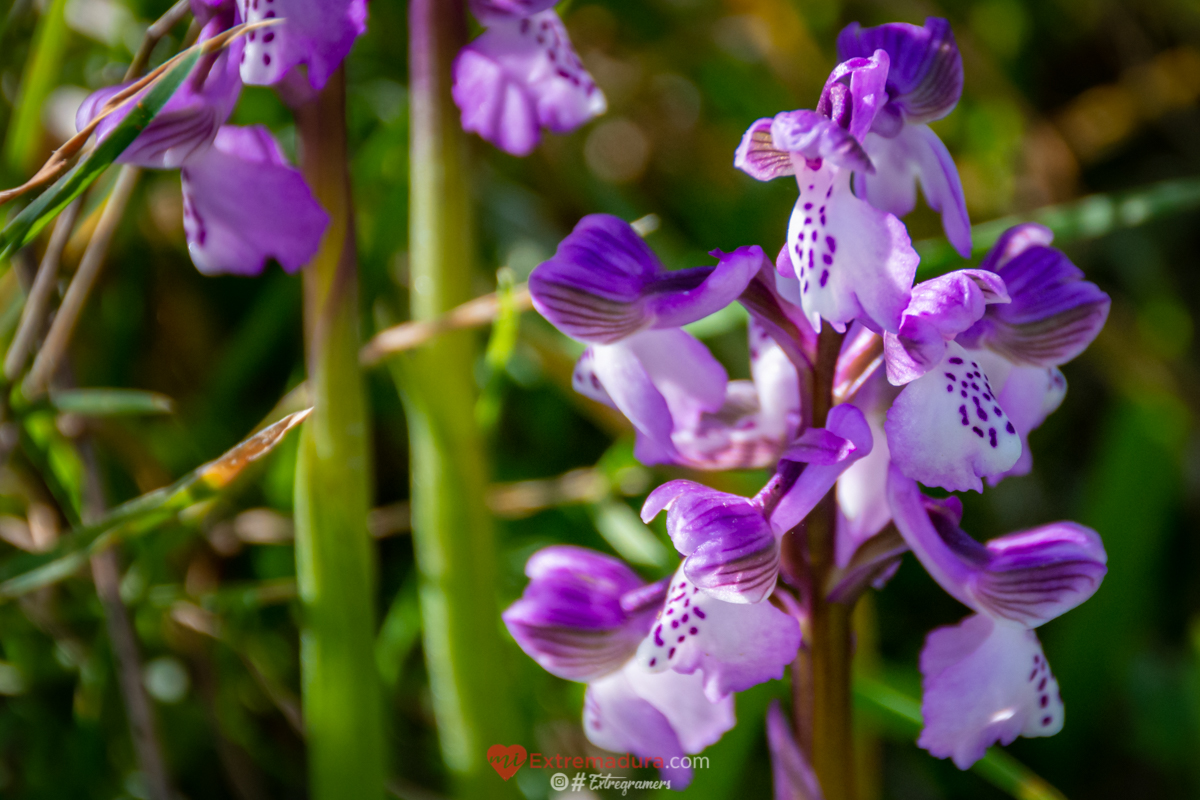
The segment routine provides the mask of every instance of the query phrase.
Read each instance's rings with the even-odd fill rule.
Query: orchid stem
[[[835,568],[834,547],[837,507],[832,489],[807,517],[806,528],[811,584],[808,655],[810,661],[811,711],[811,759],[826,800],[854,800],[854,771],[851,672],[851,605],[827,601],[824,590],[830,570]],[[844,336],[826,325],[820,333],[813,382],[813,426],[823,428],[833,401],[834,372]]]
[[[403,361],[391,360],[406,409],[410,430],[414,545],[418,571],[425,654],[441,748],[456,797],[488,799],[519,796],[516,782],[501,781],[485,759],[490,745],[515,743],[516,730],[504,675],[496,590],[496,554],[491,519],[486,503],[487,473],[483,442],[475,420],[476,387],[473,372],[477,351],[472,331],[457,329],[429,341]],[[450,94],[452,61],[466,39],[465,3],[442,0],[412,0],[409,5],[411,130],[411,213],[410,222],[411,304],[413,321],[432,321],[471,298],[471,227],[464,138]]]
[[[295,488],[295,532],[297,584],[303,609],[301,689],[308,747],[309,795],[314,800],[380,800],[384,795],[385,771],[381,688],[374,658],[374,555],[367,527],[371,480],[367,442],[368,425],[359,360],[359,305],[354,225],[347,157],[344,69],[339,69],[314,100],[295,109],[302,172],[332,221],[317,254],[304,272],[306,351],[313,411],[303,430],[298,455]]]

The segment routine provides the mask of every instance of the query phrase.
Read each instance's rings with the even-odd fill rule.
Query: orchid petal
[[[855,176],[855,191],[878,209],[903,217],[914,209],[916,201],[915,187],[918,180],[930,208],[941,214],[944,232],[957,252],[965,258],[969,258],[972,250],[970,223],[960,178],[952,156],[937,135],[924,124],[904,125],[896,136],[889,138],[876,133],[868,134],[863,140],[863,146],[875,167],[874,174],[863,173]]]
[[[471,42],[461,51],[454,64],[453,99],[462,112],[462,126],[513,155],[524,156],[533,150],[540,140],[542,127],[557,133],[570,132],[606,110],[606,99],[580,61],[572,47],[565,28],[554,10],[544,10],[530,16],[510,19],[490,18],[488,30]]]
[[[945,357],[947,343],[976,323],[984,314],[988,304],[1010,302],[1004,282],[994,273],[983,270],[967,269],[949,273],[921,283],[913,288],[910,301],[902,316],[898,334],[883,333],[888,380],[894,385],[903,385],[922,376]]]
[[[1004,473],[989,478],[990,484],[998,483],[1003,477],[1025,475],[1031,471],[1033,461],[1028,439],[1030,433],[1041,425],[1044,420],[1060,406],[1065,397],[1067,386],[1066,378],[1059,369],[1052,367],[1047,368],[1018,366],[1011,368],[998,396],[1001,405],[1008,411],[1010,418],[1021,438],[1022,454],[1013,467]],[[983,351],[974,351],[973,357],[984,359]]]
[[[888,412],[885,428],[893,461],[905,475],[927,485],[941,487],[951,491],[982,490],[982,477],[1004,473],[1015,464],[1021,453],[1022,444],[1016,429],[1003,410],[984,373],[961,346],[951,341],[946,348],[946,355],[936,367],[906,386]]]
[[[829,116],[842,127],[846,129],[853,138],[861,142],[871,128],[876,116],[888,101],[888,95],[885,89],[889,71],[890,59],[886,50],[878,49],[872,53],[845,59],[834,68],[827,80],[817,109],[819,113]],[[848,92],[835,90],[848,88]]]
[[[238,61],[245,43],[239,38],[233,41],[213,59],[206,72],[195,69],[147,126],[117,158],[116,162],[155,169],[175,169],[207,150],[236,104],[242,85],[238,73]],[[103,88],[88,96],[76,112],[76,126],[81,130],[98,115],[107,101],[128,84]],[[107,138],[143,97],[149,87],[126,101],[102,120],[94,131],[98,142]],[[221,21],[214,20],[205,26],[200,38],[207,39],[221,30]]]
[[[983,615],[972,615],[955,626],[939,628],[929,634],[920,660],[923,679],[922,716],[925,722],[918,744],[938,758],[950,757],[960,769],[966,769],[981,758],[991,744],[1009,745],[1019,734],[1027,737],[1052,736],[1063,728],[1064,710],[1058,687],[1035,633],[1020,626],[993,620]]]
[[[684,789],[691,782],[691,767],[670,767],[671,762],[687,754],[699,752],[716,741],[735,724],[732,696],[715,703],[706,699],[699,676],[667,672],[651,674],[631,661],[624,669],[589,685],[584,702],[584,730],[589,740],[597,746],[611,751],[632,753],[640,757],[663,761],[662,776],[672,782],[672,788]]]
[[[553,258],[539,265],[530,275],[529,285],[535,308],[549,321],[571,337],[584,341],[605,344],[614,343],[646,328],[672,328],[701,319],[734,301],[766,261],[760,247],[743,247],[729,254],[718,254],[719,265],[668,272],[627,223],[610,215],[597,214],[584,217],[559,245]]]
[[[261,274],[269,259],[275,259],[288,272],[296,272],[316,253],[330,218],[313,196],[301,173],[289,164],[271,133],[264,126],[223,126],[218,132],[211,147],[187,163],[182,171],[185,231],[192,260],[202,273]]]
[[[654,618],[646,613],[630,614],[621,605],[622,595],[640,588],[643,582],[621,560],[574,546],[553,546],[538,551],[526,563],[526,573],[530,580],[521,598],[501,615],[506,626],[523,651],[550,673],[569,680],[584,681],[594,680],[617,670],[631,658]]]
[[[929,122],[943,117],[953,109],[961,96],[963,83],[962,61],[948,20],[930,17],[922,27],[903,23],[892,23],[864,29],[857,22],[848,26],[838,35],[837,46],[839,60],[868,56],[878,49],[886,51],[890,58],[887,80],[889,103],[909,122]]]
[[[873,445],[870,453],[849,466],[837,481],[837,500],[840,511],[836,537],[835,558],[839,568],[845,568],[860,545],[878,533],[890,521],[892,513],[887,500],[886,485],[890,456],[881,414],[867,413],[865,417],[869,426]]]
[[[873,445],[870,427],[860,410],[851,404],[841,404],[831,409],[828,415],[825,432],[839,439],[836,454],[832,454],[829,447],[814,447],[803,444],[782,454],[781,461],[800,461],[816,456],[814,461],[806,466],[800,476],[779,501],[769,518],[773,527],[779,534],[790,530],[802,521],[815,506],[834,486],[840,476],[854,463],[870,453]]]
[[[793,165],[795,169],[795,156],[811,160],[827,160],[838,167],[868,172],[873,170],[870,160],[859,141],[846,129],[822,114],[809,110],[798,110],[776,114],[771,123],[771,137],[775,148],[793,154]],[[747,136],[751,135],[756,127],[752,127]],[[761,120],[754,125],[761,126]]]
[[[768,181],[775,178],[795,174],[790,153],[775,146],[771,131],[773,121],[772,117],[756,120],[746,131],[735,153],[734,166],[759,181]]]
[[[1015,243],[1027,245],[996,269],[1008,288],[1012,301],[1007,307],[990,309],[978,324],[964,333],[961,339],[965,346],[990,348],[1014,363],[1044,367],[1058,366],[1078,356],[1095,338],[1106,321],[1111,299],[1093,283],[1083,279],[1083,273],[1062,252],[1050,247],[1028,244],[1028,236],[1019,236]],[[1041,233],[1035,227],[1033,234]]]
[[[979,268],[995,272],[999,272],[1009,261],[1033,247],[1042,246],[1047,247],[1051,245],[1054,235],[1050,229],[1038,223],[1027,222],[1015,225],[1005,230],[980,263]]]
[[[759,507],[746,498],[721,492],[687,480],[674,480],[660,486],[649,495],[642,509],[642,520],[648,522],[663,510],[667,510],[667,530],[676,549],[686,557],[682,567],[683,573],[690,582],[718,600],[727,603],[758,603],[767,598],[775,588],[780,562],[779,546],[772,530]]]
[[[500,21],[525,18],[554,7],[556,0],[469,0],[469,7],[473,15],[484,24],[488,25],[496,21]]]
[[[1099,536],[1095,531],[1072,522],[1059,522],[989,540],[985,545],[990,557],[985,569],[976,575],[969,589],[981,608],[994,617],[1006,619],[1031,628],[1041,625],[1084,602],[1097,590],[1106,572],[1107,556]]]
[[[638,649],[637,662],[650,671],[674,670],[685,674],[702,671],[705,695],[714,702],[768,680],[782,678],[786,666],[793,661],[800,645],[801,635],[797,621],[768,602],[750,603],[727,603],[713,598],[687,579],[682,566],[674,577],[665,607],[654,627]]]
[[[241,65],[241,78],[248,85],[272,85],[280,82],[293,68],[304,64],[312,90],[321,90],[349,53],[356,38],[366,32],[367,0],[237,0],[242,18],[248,23],[277,18],[283,20],[275,26],[249,33]]]
[[[813,327],[819,331],[821,318],[827,320],[839,331],[858,318],[874,329],[897,332],[919,259],[903,225],[896,217],[876,209],[854,195],[850,188],[850,173],[827,164],[816,170],[806,167],[797,174],[800,193],[788,224],[788,248],[800,287],[800,302]]]

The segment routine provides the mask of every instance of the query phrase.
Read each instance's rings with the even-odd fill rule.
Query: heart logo
[[[496,744],[488,748],[486,755],[488,761],[498,774],[507,782],[520,768],[526,760],[527,752],[523,746],[516,744],[507,746]]]

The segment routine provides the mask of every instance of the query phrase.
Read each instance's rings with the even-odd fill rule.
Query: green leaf
[[[859,675],[854,681],[854,699],[858,707],[878,717],[896,733],[907,737],[917,735],[923,723],[918,701],[880,681]],[[1003,750],[993,747],[988,749],[984,757],[970,769],[1009,795],[1020,800],[1066,800],[1064,795]]]
[[[69,203],[81,194],[121,155],[162,109],[190,73],[204,49],[198,44],[181,54],[175,64],[163,73],[108,136],[75,166],[21,212],[0,234],[0,260],[6,257],[29,242]]]
[[[54,408],[61,412],[72,413],[88,416],[109,416],[147,414],[169,414],[174,412],[174,402],[167,396],[154,392],[126,389],[89,388],[51,392],[50,401]]]
[[[13,598],[54,583],[73,574],[92,556],[117,541],[148,533],[187,509],[215,497],[252,463],[269,453],[288,433],[308,416],[310,409],[289,415],[242,442],[217,459],[201,466],[170,486],[148,493],[115,508],[96,523],[79,527],[63,538],[55,549],[47,553],[16,556],[0,567],[0,599]]]

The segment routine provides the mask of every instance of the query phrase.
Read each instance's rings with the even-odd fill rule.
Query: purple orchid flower
[[[907,384],[888,411],[885,427],[892,460],[908,477],[953,491],[972,489],[982,491],[981,477],[1000,474],[1011,468],[1021,455],[1022,441],[980,365],[954,338],[981,318],[989,304],[1009,302],[1004,283],[996,274],[985,270],[964,270],[927,281],[913,289],[911,303],[903,315],[898,335],[884,333],[884,349],[889,380],[894,384]]]
[[[583,723],[589,739],[599,747],[654,758],[696,753],[718,740],[734,723],[732,693],[783,675],[784,667],[794,659],[801,641],[798,621],[769,603],[726,603],[690,583],[681,568],[669,581],[647,586],[620,560],[578,547],[556,545],[537,552],[525,566],[530,581],[521,599],[503,613],[504,622],[520,647],[553,675],[587,683]],[[668,769],[664,773],[677,789],[685,787],[692,776],[689,768]]]
[[[888,494],[898,529],[922,565],[945,590],[976,613],[955,626],[942,627],[930,633],[921,656],[923,687],[922,715],[925,725],[918,743],[937,758],[951,757],[962,770],[972,765],[994,743],[1009,744],[1018,736],[1050,736],[1062,729],[1064,713],[1058,686],[1033,629],[1080,604],[1096,591],[1106,571],[1106,553],[1096,532],[1072,522],[1055,523],[979,543],[959,528],[962,506],[956,497],[936,501],[922,496],[916,484],[893,465],[888,479]]]
[[[473,4],[474,11],[489,28],[460,52],[453,66],[453,98],[460,110],[463,129],[474,133],[514,156],[527,156],[539,144],[543,127],[555,133],[569,133],[607,109],[606,99],[573,50],[566,30],[556,12],[541,2],[508,2],[497,0]]]
[[[860,142],[876,169],[856,173],[854,180],[855,192],[877,208],[902,218],[914,209],[918,181],[931,209],[940,212],[947,239],[964,258],[971,256],[971,230],[958,171],[946,147],[927,124],[948,115],[961,97],[963,82],[962,61],[948,20],[930,17],[922,27],[904,23],[891,23],[863,30],[857,22],[846,27],[837,38],[838,56],[841,60],[870,57],[876,50],[884,50],[891,60],[886,83],[887,101]]]
[[[759,181],[794,174],[800,190],[788,227],[787,256],[776,263],[780,274],[791,285],[782,292],[801,307],[817,331],[823,318],[840,331],[857,319],[875,330],[897,331],[919,259],[902,223],[892,214],[878,210],[852,193],[851,174],[875,170],[861,142],[888,98],[884,88],[889,69],[889,56],[879,49],[869,58],[855,58],[838,65],[828,79],[816,111],[792,111],[756,121],[745,134],[735,156],[735,165]]]
[[[239,38],[212,59],[199,65],[162,110],[119,158],[118,162],[156,169],[181,169],[184,204],[184,226],[190,256],[202,274],[259,275],[273,258],[291,273],[301,268],[316,252],[330,219],[313,196],[299,171],[289,164],[271,133],[261,126],[241,127],[224,125],[237,100],[242,85],[236,69],[243,42]],[[77,114],[77,126],[84,127],[120,87],[111,87],[97,91],[83,101]],[[136,96],[107,116],[96,129],[97,138],[104,139],[136,101]],[[202,33],[208,37],[228,26],[232,11],[216,11]]]
[[[659,486],[647,498],[641,513],[647,523],[662,511],[667,510],[667,530],[677,550],[685,556],[680,579],[727,604],[760,604],[774,592],[780,566],[780,539],[803,520],[851,465],[871,452],[872,444],[870,429],[859,408],[843,403],[830,411],[826,429],[806,429],[781,457],[781,468],[763,490],[753,499],[721,492],[687,480],[675,480]]]
[[[616,345],[595,345],[583,353],[572,377],[577,392],[623,412],[636,426],[635,456],[644,464],[673,463],[708,470],[764,467],[775,463],[800,426],[799,382],[796,369],[780,347],[752,322],[750,326],[752,381],[728,381],[725,370],[704,345],[680,329],[643,331]]]
[[[247,34],[247,41],[240,65],[241,80],[250,85],[277,85],[302,65],[307,71],[307,82],[313,91],[320,91],[348,55],[355,40],[366,32],[367,0],[237,0],[237,7],[242,19],[248,23],[277,18],[283,20],[280,24]]]

